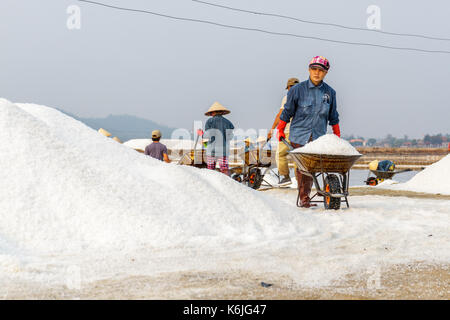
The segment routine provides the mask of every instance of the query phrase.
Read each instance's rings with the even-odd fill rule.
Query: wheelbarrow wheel
[[[373,177],[371,177],[367,179],[366,184],[370,186],[376,186],[378,183],[377,178]]]
[[[263,177],[261,173],[261,170],[257,168],[252,168],[254,169],[250,169],[248,176],[248,186],[256,190],[257,188],[258,190],[261,185],[263,180]]]
[[[324,185],[325,192],[334,193],[341,193],[341,187],[339,178],[337,176],[333,174],[329,174],[325,179],[325,187]],[[325,209],[333,209],[337,210],[340,209],[341,202],[341,198],[329,197],[325,196],[324,199],[324,203]]]
[[[242,182],[243,178],[242,180],[242,175],[238,174],[239,173],[235,173],[231,175],[231,178],[236,181],[238,182]]]

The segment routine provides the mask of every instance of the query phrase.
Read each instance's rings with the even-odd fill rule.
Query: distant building
[[[425,144],[423,140],[418,140],[417,145],[419,147],[424,147],[425,145]]]
[[[364,146],[366,145],[366,141],[362,139],[352,139],[348,141],[350,142],[349,143],[353,146],[355,147]]]
[[[404,142],[401,146],[401,147],[405,147],[406,148],[407,147],[408,148],[412,147],[412,142],[408,141]]]

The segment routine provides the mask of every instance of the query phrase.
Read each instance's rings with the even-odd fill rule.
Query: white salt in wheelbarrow
[[[316,154],[296,152],[291,152],[295,149],[282,137],[282,142],[286,144],[290,150],[289,153],[295,162],[300,172],[312,178],[317,192],[311,198],[311,202],[323,202],[326,209],[339,209],[343,198],[349,208],[348,198],[349,179],[350,169],[353,165],[362,155],[338,155]],[[322,196],[324,201],[318,201],[312,200],[317,196]],[[300,198],[298,195],[297,200],[297,206],[300,206]],[[322,188],[319,182],[320,176],[322,179]]]

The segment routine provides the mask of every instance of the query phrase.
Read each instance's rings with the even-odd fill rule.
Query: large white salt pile
[[[317,154],[340,155],[347,155],[351,156],[356,155],[361,155],[350,143],[345,140],[340,138],[333,134],[327,134],[322,136],[315,140],[308,143],[304,146],[296,149],[291,152],[294,153],[304,153]]]
[[[409,191],[429,193],[448,195],[450,195],[450,155],[448,155],[439,161],[431,165],[424,170],[418,173],[406,183],[398,184],[392,187],[392,188]]]
[[[217,172],[167,164],[138,153],[99,134],[78,121],[48,107],[25,104],[14,104],[2,99],[0,103],[0,210],[0,251],[13,246],[18,249],[35,253],[78,253],[90,250],[104,250],[113,249],[116,255],[119,251],[142,247],[158,247],[182,245],[206,246],[260,241],[299,232],[291,221],[298,219],[308,219],[272,203],[266,196],[250,189]],[[3,244],[3,239],[7,239],[9,245]]]
[[[350,209],[340,212],[295,208],[295,194],[285,194],[287,203],[246,187],[217,172],[161,162],[141,154],[106,137],[52,108],[26,104],[16,104],[0,99],[0,260],[0,297],[7,293],[9,287],[27,283],[51,287],[58,284],[86,283],[101,279],[119,281],[130,276],[156,276],[160,273],[210,272],[219,275],[242,270],[273,278],[275,274],[286,275],[299,283],[309,285],[326,285],[346,274],[357,274],[374,265],[406,263],[410,261],[450,261],[448,246],[448,205],[445,201],[408,199],[390,200],[363,197],[352,199]],[[430,232],[434,237],[423,240]]]

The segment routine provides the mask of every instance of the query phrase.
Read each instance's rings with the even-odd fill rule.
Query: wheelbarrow
[[[386,179],[390,179],[395,175],[401,173],[412,171],[412,169],[403,169],[405,170],[392,171],[372,170],[370,170],[368,175],[367,180],[364,181],[367,185],[374,186],[382,182]],[[376,176],[374,177],[370,177],[371,173],[372,173]]]
[[[270,187],[274,187],[263,177],[271,170],[277,177],[278,175],[272,170],[275,163],[274,157],[275,153],[270,150],[263,149],[269,140],[266,140],[264,144],[257,143],[256,147],[250,144],[244,148],[244,152],[241,152],[239,155],[242,159],[244,163],[242,167],[235,167],[230,170],[231,178],[239,182],[244,183],[251,188],[258,190],[264,183]]]
[[[342,198],[349,209],[348,196],[350,169],[353,165],[362,155],[334,155],[293,152],[294,148],[282,137],[282,142],[286,144],[290,150],[289,153],[293,159],[297,166],[299,171],[303,174],[312,177],[316,192],[311,198],[311,202],[323,203],[326,209],[340,210]],[[300,193],[297,198],[297,206],[301,207],[300,197]],[[320,196],[323,197],[323,201],[313,199]],[[319,182],[320,178],[322,181],[322,187]]]
[[[199,168],[207,168],[206,154],[206,150],[202,148],[201,149],[197,149],[197,145],[200,137],[203,136],[204,133],[202,129],[198,129],[197,132],[197,136],[193,149],[192,149],[184,154],[182,156],[178,162],[179,165],[184,165],[193,166]]]
[[[207,168],[206,155],[206,150],[204,149],[193,149],[183,154],[183,155],[178,162],[179,165],[184,165],[193,166],[199,168]]]

